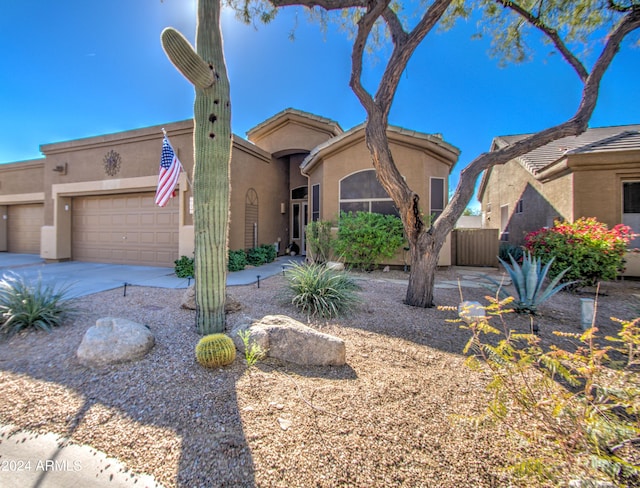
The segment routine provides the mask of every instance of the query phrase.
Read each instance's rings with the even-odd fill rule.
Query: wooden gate
[[[452,264],[459,266],[485,266],[498,267],[498,262],[497,258],[499,251],[499,229],[454,229],[452,233]]]

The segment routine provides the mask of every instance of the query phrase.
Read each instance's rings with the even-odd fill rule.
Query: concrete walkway
[[[8,272],[17,274],[32,282],[41,279],[44,285],[69,286],[69,297],[78,297],[113,289],[130,285],[181,289],[193,283],[193,279],[178,278],[172,268],[95,263],[72,261],[46,264],[39,256],[35,255],[0,252],[0,277]],[[292,262],[301,262],[303,258],[299,257],[280,257],[273,262],[259,267],[227,273],[227,286],[248,285],[282,272]]]

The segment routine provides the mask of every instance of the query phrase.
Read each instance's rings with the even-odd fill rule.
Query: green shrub
[[[0,333],[5,334],[10,334],[18,332],[24,329],[32,328],[49,331],[54,327],[61,326],[65,318],[75,311],[67,297],[69,286],[57,287],[43,284],[41,278],[31,286],[23,277],[9,273],[0,280]]]
[[[640,427],[640,320],[619,321],[621,328],[616,337],[606,337],[601,345],[595,327],[581,334],[555,333],[578,344],[570,351],[555,347],[542,349],[539,337],[529,334],[517,334],[505,324],[503,304],[494,300],[487,308],[489,315],[502,320],[502,331],[484,320],[461,326],[473,333],[464,350],[469,366],[484,373],[489,368],[492,379],[487,388],[492,397],[485,416],[476,418],[475,422],[494,419],[505,423],[513,433],[530,444],[518,454],[518,462],[512,466],[513,472],[529,481],[528,486],[565,486],[567,473],[594,479],[607,477],[618,486],[640,486],[640,466],[637,462]],[[487,335],[502,338],[498,340],[484,340]]]
[[[174,270],[177,277],[182,278],[194,278],[194,258],[190,258],[184,255],[179,259],[174,261],[175,266]]]
[[[272,262],[276,259],[277,255],[276,247],[272,244],[261,244],[260,248],[264,250],[265,260],[266,264]]]
[[[228,271],[233,272],[242,270],[246,268],[247,262],[247,256],[244,250],[228,250]]]
[[[247,256],[247,263],[253,266],[259,266],[271,262],[275,259],[276,255],[276,251],[273,245],[264,244],[251,249],[246,252]]]
[[[346,273],[333,270],[317,264],[294,264],[287,268],[286,276],[291,303],[304,312],[309,316],[319,316],[325,318],[331,318],[346,314],[354,309],[360,300],[356,292],[360,289],[356,282]]]
[[[365,212],[347,213],[342,212],[340,216],[336,245],[336,252],[351,266],[365,270],[375,269],[384,258],[392,258],[405,241],[403,234],[403,226],[401,220],[396,216]]]
[[[307,248],[309,254],[314,263],[321,264],[325,263],[330,260],[332,248],[333,248],[333,239],[331,235],[331,231],[332,223],[328,221],[313,221],[308,224],[306,232]]]
[[[631,229],[623,225],[618,225],[609,230],[606,224],[600,223],[594,218],[581,218],[572,223],[556,221],[554,227],[542,229],[528,234],[525,238],[525,247],[546,263],[551,257],[555,259],[549,271],[550,278],[558,276],[563,269],[570,268],[568,272],[563,275],[562,282],[575,282],[570,288],[595,285],[598,281],[615,279],[624,267],[624,254],[631,235]]]
[[[516,292],[517,298],[512,302],[513,310],[519,313],[527,313],[535,315],[539,306],[565,287],[570,286],[572,282],[559,283],[568,269],[563,270],[543,289],[544,283],[548,272],[554,261],[552,257],[543,268],[539,258],[534,258],[528,250],[522,258],[521,266],[513,256],[509,255],[512,267],[499,257],[500,262],[508,273]],[[493,284],[495,290],[503,300],[509,296],[502,284],[493,278],[486,276],[485,278]]]

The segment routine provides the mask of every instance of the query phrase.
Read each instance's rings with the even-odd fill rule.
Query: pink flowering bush
[[[529,233],[525,238],[525,246],[534,256],[539,257],[545,262],[555,257],[548,274],[552,279],[569,266],[568,272],[562,277],[561,282],[576,281],[572,288],[595,285],[598,281],[615,279],[618,274],[624,270],[624,255],[628,243],[632,237],[631,229],[627,226],[620,224],[611,229],[594,218],[581,218],[572,223],[556,221],[554,226]]]

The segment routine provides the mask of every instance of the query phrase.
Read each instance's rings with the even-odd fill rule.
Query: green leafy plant
[[[307,246],[308,256],[314,263],[321,264],[325,263],[330,260],[333,247],[334,244],[331,232],[332,223],[328,221],[313,221],[308,224],[306,232]]]
[[[228,250],[228,271],[232,272],[239,271],[245,269],[247,262],[247,256],[244,250]]]
[[[276,259],[277,255],[276,247],[272,244],[263,244],[259,246],[263,250],[266,261],[264,262],[268,263],[272,262]]]
[[[251,249],[246,252],[247,258],[247,263],[253,266],[259,266],[271,262],[275,259],[276,255],[276,251],[273,245],[264,244]]]
[[[174,261],[175,266],[174,271],[177,277],[182,278],[194,278],[194,258],[190,258],[184,255],[179,259]]]
[[[512,302],[513,310],[519,313],[527,313],[535,315],[539,306],[561,290],[571,284],[571,282],[560,283],[567,269],[563,270],[545,287],[545,281],[549,270],[555,259],[551,258],[543,268],[540,259],[532,256],[528,251],[523,256],[521,266],[513,256],[509,255],[511,266],[499,257],[500,262],[508,273],[511,280],[517,296]],[[492,283],[494,289],[502,299],[507,298],[509,294],[499,281],[486,275],[484,277]]]
[[[405,241],[402,222],[397,216],[365,212],[347,213],[342,212],[340,216],[336,243],[335,248],[336,252],[344,258],[345,262],[354,267],[365,270],[375,269],[384,258],[392,258]]]
[[[491,298],[487,310],[491,320],[499,317],[502,323],[502,331],[485,320],[461,326],[472,333],[464,351],[468,356],[467,365],[483,372],[488,367],[492,379],[487,388],[492,398],[488,405],[486,415],[475,421],[497,420],[506,424],[510,433],[529,443],[528,456],[512,465],[513,473],[526,479],[535,477],[536,483],[552,483],[555,487],[569,473],[591,479],[608,478],[619,486],[638,486],[640,482],[640,387],[640,319],[625,321],[613,319],[622,325],[616,337],[605,337],[603,345],[599,343],[596,327],[581,334],[555,332],[556,335],[571,339],[578,345],[570,351],[555,347],[545,350],[540,346],[540,339],[533,334],[518,334],[508,328],[505,319],[506,304]],[[484,338],[500,336],[498,341]]]
[[[62,325],[65,319],[75,311],[68,297],[69,286],[57,287],[43,284],[41,278],[34,284],[29,284],[24,277],[13,274],[6,274],[0,281],[0,332],[4,334],[12,334],[22,330],[31,328],[48,331],[55,327]]]
[[[546,261],[554,257],[554,262],[551,267],[549,273],[551,277],[557,277],[566,267],[571,269],[563,275],[562,282],[573,282],[570,287],[575,288],[595,285],[598,281],[615,279],[624,268],[624,255],[632,234],[631,228],[620,224],[609,230],[605,223],[598,222],[595,218],[581,218],[572,223],[556,221],[553,227],[539,230],[528,234],[525,238],[525,247],[534,255]]]
[[[255,341],[251,340],[251,333],[248,329],[237,333],[242,341],[244,346],[244,350],[245,360],[249,368],[253,367],[256,363],[266,357],[266,351]]]
[[[317,264],[293,264],[288,268],[286,273],[288,290],[292,304],[310,316],[319,316],[325,318],[331,318],[346,314],[354,309],[360,300],[356,292],[360,289],[356,282],[346,273],[333,270]]]

